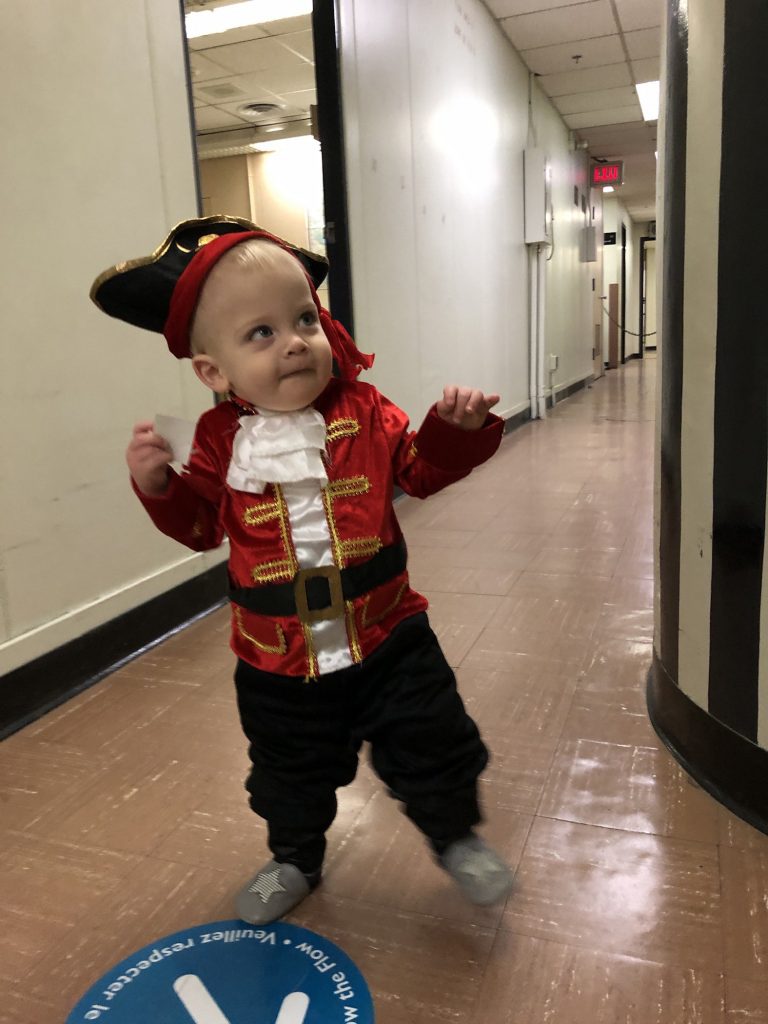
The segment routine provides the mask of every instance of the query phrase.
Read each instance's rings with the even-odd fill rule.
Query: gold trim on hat
[[[213,215],[202,218],[193,218],[179,222],[171,230],[160,245],[150,256],[124,261],[110,267],[97,276],[90,289],[90,298],[99,309],[106,312],[96,298],[96,294],[103,284],[114,277],[125,272],[155,263],[165,255],[173,242],[175,236],[183,227],[196,225],[203,226],[224,223],[238,225],[246,231],[267,231],[247,219],[225,215]],[[325,257],[311,252],[290,242],[286,242],[289,248],[304,255],[313,261],[327,266],[328,262]],[[198,243],[198,247],[213,240],[217,235],[202,236]]]

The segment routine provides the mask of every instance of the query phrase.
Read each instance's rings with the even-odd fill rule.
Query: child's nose
[[[308,347],[306,341],[298,331],[291,331],[288,337],[286,347],[287,352],[291,353],[304,351]]]

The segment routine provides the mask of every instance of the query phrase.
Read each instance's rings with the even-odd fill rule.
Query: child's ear
[[[192,357],[192,363],[194,371],[203,384],[215,392],[225,395],[230,389],[229,382],[220,369],[217,363],[209,356],[205,354],[199,354]]]

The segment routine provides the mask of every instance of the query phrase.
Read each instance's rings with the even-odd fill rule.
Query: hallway
[[[340,799],[340,814],[331,832],[324,883],[290,919],[340,944],[366,976],[382,1024],[768,1024],[768,839],[726,811],[693,783],[663,747],[647,720],[644,695],[653,631],[653,478],[655,358],[631,362],[504,439],[500,453],[468,479],[422,504],[406,497],[396,507],[408,541],[413,585],[431,599],[431,619],[494,758],[483,779],[487,835],[516,869],[516,885],[505,906],[479,910],[463,903],[366,764]],[[222,608],[15,735],[0,746],[0,990],[0,1024],[60,1024],[79,997],[107,969],[144,944],[190,925],[233,917],[232,896],[264,858],[263,829],[248,810],[242,786],[247,757],[234,706],[226,610]]]

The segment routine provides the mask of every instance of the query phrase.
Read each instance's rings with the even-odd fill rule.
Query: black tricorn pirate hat
[[[186,220],[176,225],[156,250],[149,256],[122,262],[106,270],[97,277],[91,288],[90,297],[103,312],[136,326],[156,332],[163,333],[175,285],[197,251],[212,239],[226,234],[265,230],[245,219],[223,215]],[[283,243],[301,262],[316,287],[322,283],[328,273],[328,261],[323,257],[288,243]]]

